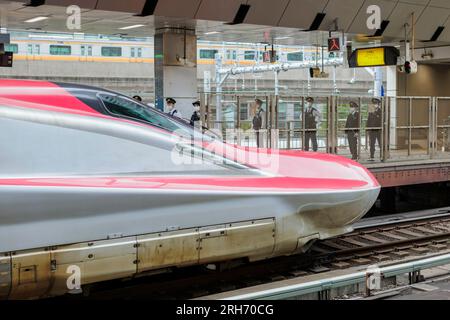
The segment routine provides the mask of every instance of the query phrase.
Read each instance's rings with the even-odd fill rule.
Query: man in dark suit
[[[305,132],[305,143],[304,150],[309,152],[310,141],[312,142],[313,152],[317,152],[318,148],[317,137],[317,129],[320,124],[321,119],[321,115],[320,111],[313,106],[314,100],[312,97],[308,97],[304,100],[306,101],[305,106],[304,114]]]
[[[255,99],[255,112],[254,116],[252,120],[252,126],[253,130],[255,130],[257,146],[258,148],[261,147],[261,140],[260,138],[261,130],[264,126],[264,111],[262,105],[263,105],[263,101],[259,99]]]
[[[373,97],[372,101],[372,105],[369,106],[369,111],[367,123],[367,132],[369,137],[370,155],[370,161],[374,161],[376,141],[381,150],[381,135],[382,117],[381,104],[381,100]]]
[[[190,122],[191,126],[195,126],[195,123],[199,121],[200,121],[200,101],[198,100],[193,103],[192,103],[194,110],[192,115],[191,116]]]
[[[347,135],[350,151],[352,155],[352,160],[358,160],[358,142],[359,132],[360,120],[359,107],[357,103],[352,100],[349,104],[350,108],[350,112],[347,119],[345,126],[346,130],[345,131]]]

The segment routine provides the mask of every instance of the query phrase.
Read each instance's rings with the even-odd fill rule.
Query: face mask
[[[175,107],[174,106],[173,104],[169,104],[167,105],[169,110],[171,110]]]
[[[199,112],[200,110],[200,106],[194,106],[194,111]]]

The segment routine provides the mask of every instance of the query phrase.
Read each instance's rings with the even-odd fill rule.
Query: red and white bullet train
[[[46,297],[65,293],[77,286],[77,281],[83,285],[105,280],[125,277],[160,269],[241,259],[256,260],[302,252],[314,240],[327,238],[351,231],[352,225],[370,209],[379,194],[380,186],[368,171],[356,162],[333,155],[286,151],[249,149],[221,143],[183,123],[117,93],[92,87],[40,81],[0,80],[0,297],[13,299]]]

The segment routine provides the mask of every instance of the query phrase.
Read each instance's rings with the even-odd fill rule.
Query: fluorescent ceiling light
[[[286,36],[280,36],[282,37],[277,37],[273,38],[276,40],[280,40],[289,39],[292,37]]]
[[[146,25],[140,24],[136,24],[138,25],[133,25],[120,28],[118,29],[122,30],[125,30],[137,28],[145,26]]]
[[[207,32],[203,34],[205,35],[209,35],[218,34],[221,32],[217,31],[210,31],[212,32]]]
[[[37,16],[39,17],[32,18],[25,21],[23,22],[28,23],[32,23],[44,20],[49,19],[49,17],[43,16]]]

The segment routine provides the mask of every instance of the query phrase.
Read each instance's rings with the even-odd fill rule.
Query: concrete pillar
[[[154,38],[155,76],[155,106],[160,110],[166,111],[165,100],[168,97],[174,98],[177,102],[176,107],[182,114],[183,118],[190,119],[191,115],[193,111],[192,102],[198,99],[197,84],[197,40],[194,31],[181,29],[165,29],[156,33]]]
[[[394,97],[398,95],[397,92],[397,67],[395,66],[389,66],[384,68],[386,68],[386,77],[387,83],[385,92],[386,96]]]
[[[390,98],[390,116],[389,114],[390,120],[389,142],[392,150],[397,148],[397,134],[396,130],[397,122],[396,99]],[[385,92],[386,97],[396,97],[397,95],[397,66],[387,66],[386,69],[386,77],[387,81],[386,88],[386,94]]]
[[[376,97],[380,97],[382,92],[383,78],[383,67],[375,67],[374,70],[374,96]]]

